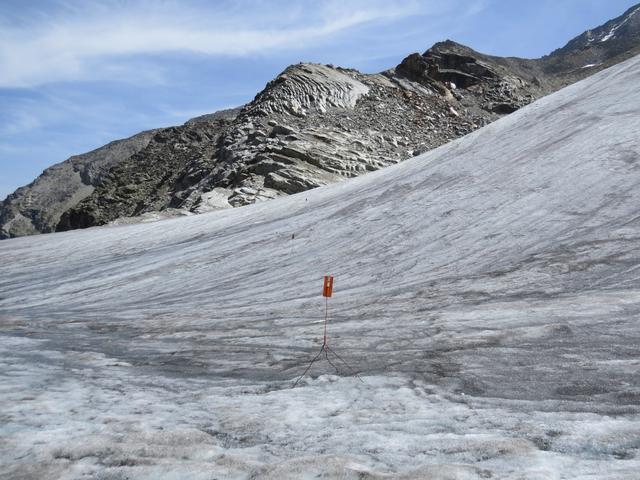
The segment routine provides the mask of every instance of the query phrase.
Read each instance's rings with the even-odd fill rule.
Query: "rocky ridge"
[[[137,134],[129,138],[112,142],[91,152],[71,157],[67,160],[48,168],[30,184],[20,188],[6,198],[0,205],[0,239],[55,231],[63,213],[91,195],[97,185],[101,184],[110,169],[122,160],[141,151],[146,147],[156,131],[152,130]]]
[[[87,227],[124,217],[155,211],[168,210],[167,214],[180,214],[176,209],[188,209],[193,205],[192,193],[199,183],[216,165],[216,144],[224,127],[230,122],[227,118],[204,118],[181,126],[162,129],[154,134],[144,149],[121,161],[110,169],[92,195],[88,196],[75,207],[68,210],[61,217],[57,227],[58,231]]]
[[[607,61],[611,58],[637,48],[640,41],[640,3],[630,8],[622,15],[596,28],[588,30],[570,41],[567,45],[551,53],[548,57],[543,57],[547,60],[562,57],[572,56],[574,60],[581,62],[589,62],[575,64],[579,68],[591,64],[593,65]]]
[[[199,213],[215,209],[241,206],[303,191],[388,166],[451,141],[518,109],[534,100],[638,53],[639,6],[620,17],[571,41],[564,47],[541,59],[504,58],[485,55],[451,41],[439,42],[422,54],[410,54],[395,68],[376,74],[364,74],[352,69],[306,63],[290,66],[243,108],[198,117],[180,126],[154,131],[142,148],[111,163],[91,188],[78,197],[69,197],[55,210],[59,220],[54,229],[63,230],[100,225],[132,217]],[[0,213],[0,236],[7,237],[52,230],[52,221],[40,230],[35,222],[32,231],[15,229],[16,219],[23,212],[30,186],[5,200]]]

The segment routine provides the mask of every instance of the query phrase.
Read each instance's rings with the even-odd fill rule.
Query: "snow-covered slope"
[[[4,478],[279,478],[402,478],[475,479],[636,478],[640,467],[640,286],[640,58],[635,58],[537,102],[462,139],[398,165],[339,184],[245,208],[148,224],[93,229],[0,242],[3,275],[0,281],[0,403],[0,475]],[[320,346],[324,303],[320,295],[322,274],[335,274],[334,298],[330,301],[330,344],[365,380],[338,374],[322,360],[294,390],[290,387]]]

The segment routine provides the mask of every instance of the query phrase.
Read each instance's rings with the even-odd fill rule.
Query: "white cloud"
[[[113,1],[99,5],[84,3],[56,3],[54,10],[23,13],[19,19],[0,18],[0,87],[27,87],[57,81],[94,79],[129,74],[121,62],[124,57],[172,52],[187,52],[211,55],[242,56],[265,53],[273,50],[301,48],[330,38],[349,29],[371,22],[389,22],[425,9],[425,4],[410,0],[396,2],[376,0],[283,3],[279,2],[243,2],[198,4],[194,3],[153,2],[145,1],[134,3]]]

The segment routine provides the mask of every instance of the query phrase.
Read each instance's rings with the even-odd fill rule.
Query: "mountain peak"
[[[554,57],[572,55],[578,55],[582,57],[589,57],[595,62],[627,51],[631,48],[637,47],[640,42],[640,4],[636,4],[620,16],[609,21],[598,27],[588,30],[571,40],[563,47],[552,52],[548,57]]]
[[[431,46],[428,50],[423,53],[426,57],[426,55],[444,52],[452,52],[469,54],[470,53],[478,53],[469,47],[449,39],[443,41],[437,42]]]
[[[325,112],[329,108],[352,108],[359,97],[367,93],[369,88],[357,79],[358,71],[338,68],[332,66],[313,63],[299,63],[288,67],[265,87],[247,108],[245,112],[268,116],[274,113],[285,113],[297,116],[304,116],[311,111]]]

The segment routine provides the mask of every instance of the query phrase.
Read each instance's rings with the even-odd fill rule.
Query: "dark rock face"
[[[473,112],[485,121],[495,120],[494,114],[501,116],[513,112],[532,101],[557,89],[560,85],[550,79],[545,79],[544,85],[527,71],[536,62],[523,59],[510,59],[509,64],[505,64],[505,59],[484,55],[451,41],[446,41],[435,45],[423,54],[412,54],[396,67],[395,73],[426,86],[445,96],[450,95],[453,108],[459,112]]]
[[[115,141],[93,151],[72,157],[65,161],[46,169],[34,182],[17,190],[6,198],[0,205],[0,239],[55,231],[61,215],[83,199],[91,195],[95,187],[101,183],[112,166],[145,148],[155,131],[147,131],[126,139]]]
[[[466,89],[482,83],[499,80],[499,74],[489,66],[470,54],[456,53],[457,48],[463,48],[452,42],[446,42],[435,46],[423,55],[413,54],[404,59],[396,69],[397,73],[418,82],[425,82],[431,84],[435,82],[455,84],[457,88],[462,88]]]
[[[502,58],[485,55],[451,41],[439,42],[422,54],[410,54],[396,68],[374,75],[328,65],[302,64],[290,66],[244,107],[201,116],[181,125],[142,134],[51,167],[32,184],[15,192],[0,207],[0,238],[44,232],[88,227],[159,212],[163,215],[199,213],[217,209],[241,206],[303,191],[388,166],[451,141],[516,110],[541,97],[640,52],[640,5],[623,15],[570,41],[566,46],[541,59]]]
[[[63,214],[57,226],[57,231],[88,227],[107,223],[121,217],[130,217],[153,211],[159,211],[178,206],[186,208],[194,203],[190,196],[194,188],[209,172],[215,164],[216,145],[222,128],[229,122],[225,118],[194,121],[179,127],[172,127],[160,130],[152,137],[145,149],[120,162],[112,168],[90,196],[83,200]]]

